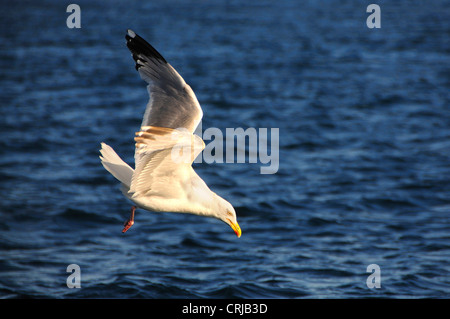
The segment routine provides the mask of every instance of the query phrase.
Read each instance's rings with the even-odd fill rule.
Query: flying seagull
[[[140,208],[151,211],[187,213],[216,218],[226,223],[233,229],[237,236],[241,237],[241,230],[236,218],[235,210],[230,203],[210,190],[206,184],[196,173],[192,167],[192,163],[205,146],[203,140],[193,133],[202,119],[203,112],[192,89],[160,53],[141,37],[131,30],[127,30],[126,39],[128,47],[136,64],[135,67],[142,79],[148,83],[147,88],[150,98],[146,108],[140,130],[135,137],[135,170],[126,164],[109,145],[101,142],[100,159],[105,169],[121,182],[123,194],[135,204],[131,209],[130,217],[124,223],[123,234],[134,224],[135,209]]]

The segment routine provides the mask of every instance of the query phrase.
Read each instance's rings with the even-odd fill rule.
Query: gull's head
[[[221,220],[230,226],[236,234],[238,238],[239,237],[241,236],[241,229],[237,221],[236,213],[233,207],[229,202],[218,196],[220,198],[218,211],[215,213],[217,214],[215,217]]]

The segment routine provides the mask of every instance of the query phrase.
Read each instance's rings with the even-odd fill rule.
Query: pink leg
[[[124,226],[124,230],[123,228],[122,233],[125,233],[134,223],[134,219],[135,211],[137,207],[136,206],[132,206],[131,211],[130,217],[125,221]]]

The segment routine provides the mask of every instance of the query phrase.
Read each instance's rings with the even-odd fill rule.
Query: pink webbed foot
[[[122,229],[122,233],[125,233],[134,223],[134,219],[135,211],[137,207],[136,206],[132,206],[131,211],[130,217],[125,221],[123,231]]]

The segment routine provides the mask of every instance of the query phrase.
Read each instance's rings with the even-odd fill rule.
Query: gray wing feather
[[[136,63],[136,67],[142,79],[149,84],[147,88],[149,93],[150,98],[143,119],[142,126],[153,126],[171,128],[175,129],[180,128],[187,128],[192,134],[201,120],[203,114],[202,110],[194,93],[190,87],[172,66],[147,42],[133,31],[128,29],[126,37],[128,47]]]

